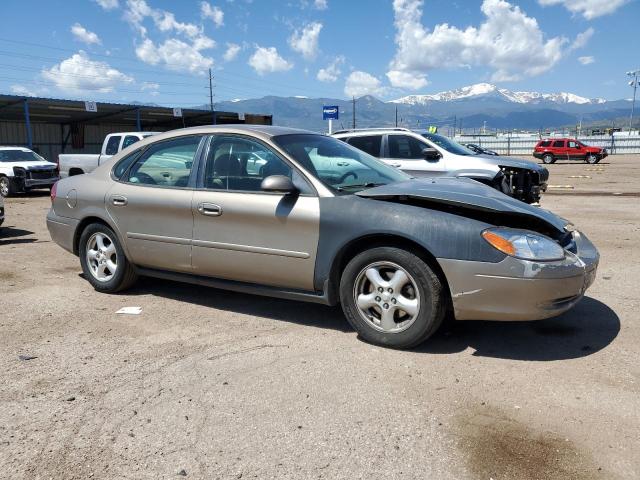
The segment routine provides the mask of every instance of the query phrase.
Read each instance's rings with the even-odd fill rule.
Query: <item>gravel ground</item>
[[[339,309],[239,294],[145,278],[124,295],[97,294],[80,275],[79,261],[51,242],[43,219],[50,203],[46,193],[8,199],[6,224],[0,233],[0,372],[0,476],[15,479],[291,478],[366,479],[414,478],[453,479],[635,479],[640,477],[639,325],[640,227],[637,198],[587,192],[640,192],[639,157],[614,157],[593,179],[571,179],[588,185],[581,194],[546,195],[541,205],[569,218],[599,246],[602,256],[597,281],[576,309],[555,319],[532,323],[454,322],[417,350],[401,352],[362,343],[346,323]],[[551,166],[551,184],[560,183],[592,166],[559,164]],[[114,312],[124,306],[142,306],[140,316],[118,316]]]

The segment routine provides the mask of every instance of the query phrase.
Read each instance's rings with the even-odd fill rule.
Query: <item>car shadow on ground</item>
[[[27,243],[32,243],[37,241],[37,238],[19,238],[34,234],[34,232],[22,229],[9,226],[0,227],[0,246],[5,245]]]
[[[469,347],[475,350],[473,356],[479,356],[530,361],[549,361],[578,358],[590,355],[608,346],[617,336],[620,330],[620,320],[617,314],[605,304],[590,297],[585,297],[570,311],[551,319],[529,322],[453,321],[447,322],[435,335],[414,351],[436,354],[449,354],[463,351]]]
[[[192,303],[215,309],[256,316],[303,325],[336,330],[346,332],[353,331],[344,317],[340,308],[304,302],[240,293],[202,286],[151,278],[141,278],[133,289],[126,291],[127,294],[149,294],[188,303]]]
[[[36,190],[31,190],[27,192],[12,193],[8,200],[15,199],[27,198],[46,197],[51,195],[49,189],[40,189]]]
[[[475,356],[534,361],[546,361],[576,358],[590,355],[608,346],[619,335],[620,321],[616,313],[605,304],[590,297],[585,297],[574,309],[556,318],[531,322],[449,321],[432,337],[412,351],[419,353],[442,354],[454,354],[473,347]],[[134,288],[126,293],[136,295],[153,295],[226,311],[256,316],[303,325],[349,332],[353,331],[339,307],[334,307],[227,291],[213,288],[149,278],[142,278]]]

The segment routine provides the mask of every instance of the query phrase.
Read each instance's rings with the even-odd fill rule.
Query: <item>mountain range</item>
[[[600,98],[587,98],[568,92],[544,93],[525,91],[513,91],[485,83],[480,83],[453,90],[431,94],[411,95],[388,101],[383,101],[369,94],[355,100],[357,128],[395,126],[397,110],[398,125],[422,128],[432,125],[461,128],[465,130],[481,128],[486,124],[486,129],[546,129],[577,125],[581,120],[584,125],[600,123],[609,125],[613,122],[629,116],[631,105],[629,100],[610,101]],[[273,115],[273,124],[296,127],[317,131],[327,131],[327,122],[322,120],[322,105],[338,105],[341,119],[334,121],[334,129],[352,127],[352,101],[328,98],[286,97],[267,96],[255,99],[239,99],[217,103],[216,109],[222,111],[256,113]]]

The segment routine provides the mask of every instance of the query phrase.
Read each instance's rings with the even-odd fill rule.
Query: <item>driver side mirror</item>
[[[267,192],[282,193],[289,194],[293,194],[298,193],[298,188],[294,185],[292,180],[288,176],[280,175],[272,175],[263,179],[261,186],[261,190]]]
[[[436,161],[440,159],[442,157],[440,153],[437,149],[431,147],[427,147],[422,150],[422,154],[425,160],[430,161]]]

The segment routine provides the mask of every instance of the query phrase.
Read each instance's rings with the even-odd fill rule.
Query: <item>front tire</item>
[[[586,156],[585,161],[586,163],[591,164],[595,164],[599,161],[596,155],[590,154]]]
[[[393,247],[377,247],[359,254],[351,260],[343,271],[340,283],[340,293],[342,308],[347,319],[351,325],[365,341],[378,345],[396,348],[411,348],[421,343],[431,336],[440,326],[444,317],[446,305],[442,283],[430,267],[419,257],[408,251]]]
[[[546,164],[551,164],[555,163],[555,158],[550,154],[545,154],[542,158],[543,163]]]
[[[8,177],[4,176],[0,177],[0,196],[5,197],[5,198],[11,196],[14,192],[10,181]]]
[[[95,223],[87,226],[80,237],[79,250],[79,255],[82,268],[85,277],[97,291],[105,293],[114,293],[125,289],[131,286],[137,278],[133,265],[129,262],[115,233],[106,225]]]

